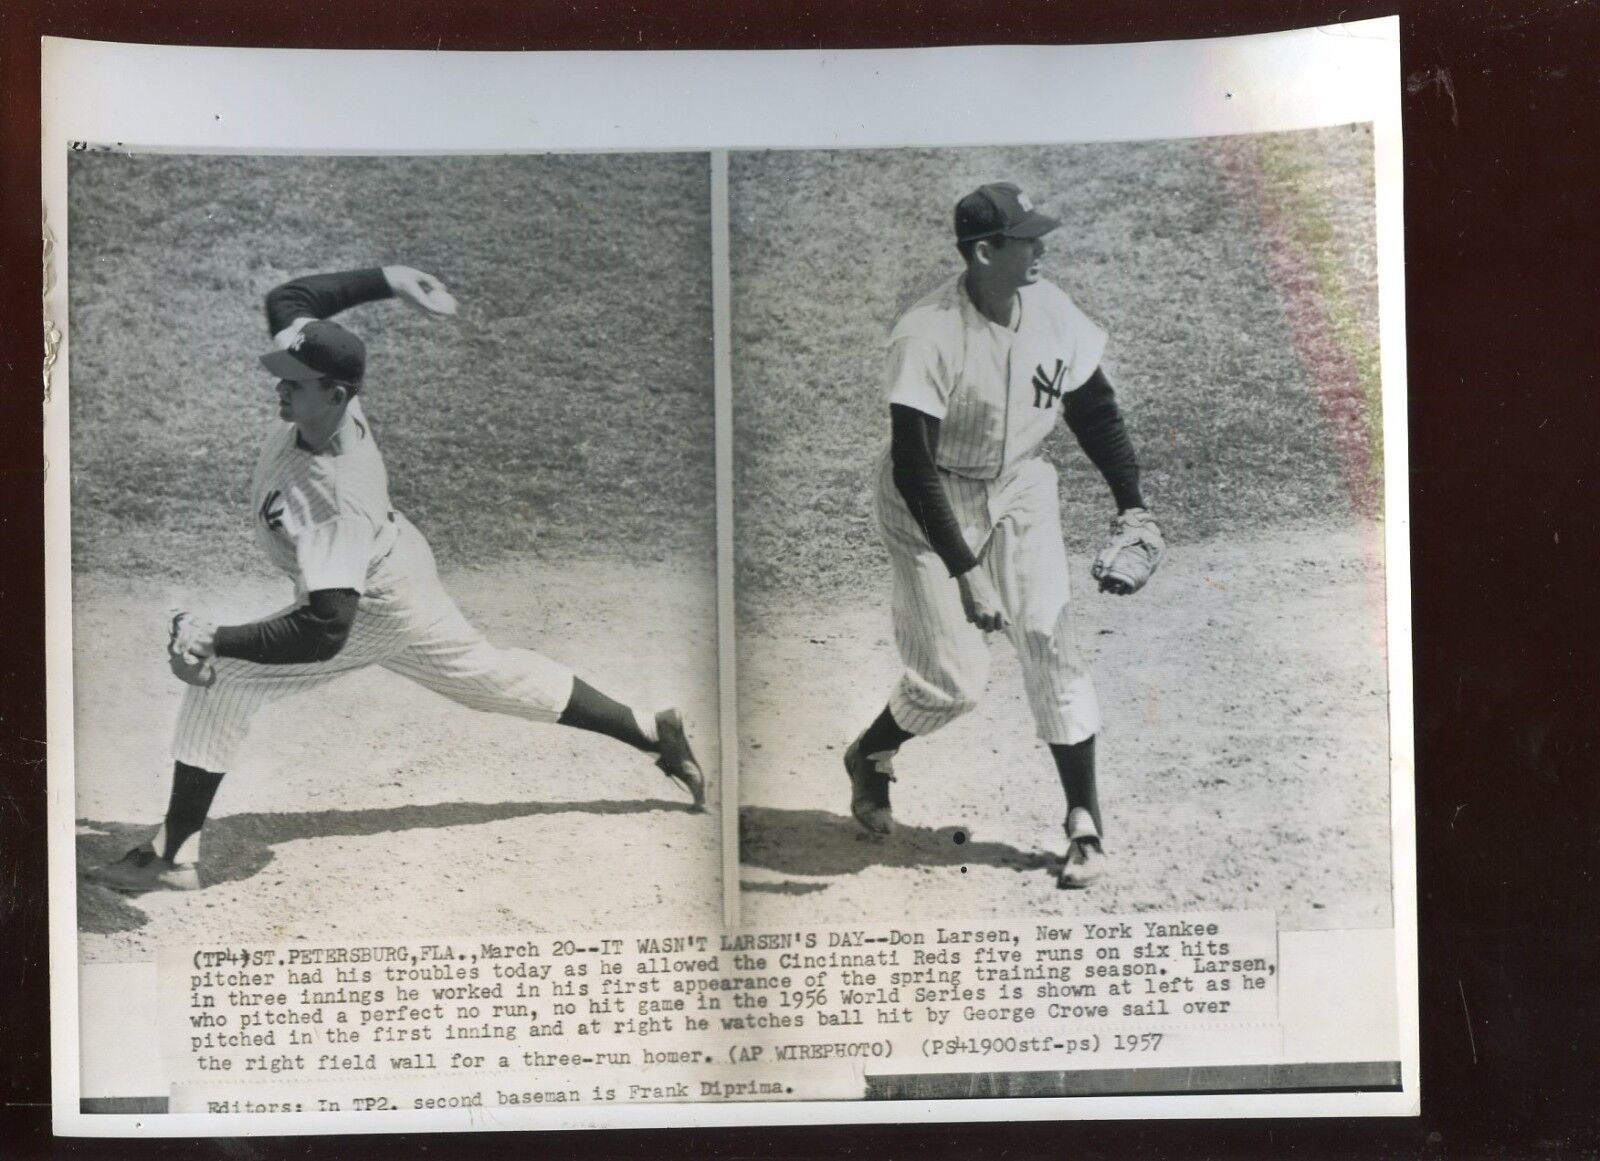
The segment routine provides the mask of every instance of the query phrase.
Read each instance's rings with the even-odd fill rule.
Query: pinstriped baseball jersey
[[[276,567],[295,579],[300,594],[325,589],[366,590],[369,568],[392,549],[397,533],[385,466],[358,401],[351,401],[342,424],[325,450],[313,454],[300,443],[295,425],[283,423],[264,441],[251,483],[255,538]]]
[[[1036,457],[1021,464],[1002,481],[985,481],[944,474],[945,490],[961,530],[999,592],[1009,623],[1006,632],[1018,655],[1029,704],[1042,742],[1071,745],[1099,732],[1101,718],[1097,694],[1072,632],[1068,563],[1060,531],[1056,469]],[[897,647],[905,668],[888,701],[895,721],[912,734],[927,735],[973,708],[985,685],[990,665],[985,635],[967,621],[957,588],[894,484],[892,462],[885,456],[876,479],[875,511],[893,569],[892,613]]]
[[[941,420],[937,466],[960,476],[994,480],[1035,454],[1058,420],[1060,397],[1082,385],[1098,366],[1108,337],[1058,286],[1042,281],[1020,288],[1018,314],[1011,328],[992,322],[976,309],[957,275],[913,305],[897,322],[890,337],[888,403],[907,405]]]
[[[431,549],[422,534],[391,506],[384,462],[358,400],[353,400],[326,452],[313,454],[300,445],[295,424],[286,424],[268,433],[251,482],[256,538],[274,564],[295,580],[297,602],[319,589],[352,588],[362,595],[347,639],[337,655],[323,662],[263,664],[226,656],[214,660],[215,681],[208,687],[188,687],[180,712],[173,744],[174,760],[215,772],[229,772],[254,715],[263,705],[316,688],[356,670],[377,664],[470,708],[555,723],[570,699],[574,678],[571,669],[532,651],[495,646],[465,619],[440,582]]]
[[[1072,635],[1069,569],[1060,527],[1057,470],[1035,454],[1057,420],[1060,397],[1093,376],[1107,338],[1056,286],[1040,282],[1020,288],[1021,314],[1014,330],[991,323],[975,309],[959,278],[949,281],[913,306],[893,328],[888,365],[887,402],[910,406],[940,419],[937,462],[941,483],[958,527],[1000,596],[1040,740],[1052,744],[1075,744],[1099,732],[1100,712],[1095,688]],[[888,701],[896,723],[915,735],[929,734],[973,708],[986,683],[990,658],[984,633],[968,622],[957,587],[894,483],[892,457],[886,451],[877,478],[875,511],[893,569],[893,616],[896,642],[905,668]]]
[[[394,549],[373,564],[347,643],[335,657],[325,662],[268,666],[232,658],[215,660],[216,681],[209,687],[188,687],[180,713],[173,748],[174,759],[209,770],[229,772],[256,710],[277,700],[322,686],[342,675],[373,665],[381,666],[474,710],[507,714],[543,722],[556,722],[570,697],[574,676],[569,668],[529,650],[495,646],[465,619],[441,584],[430,547],[421,533],[397,512]]]

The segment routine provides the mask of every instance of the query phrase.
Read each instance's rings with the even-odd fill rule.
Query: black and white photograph
[[[529,931],[721,921],[721,853],[713,805],[718,761],[709,173],[704,154],[470,157],[207,156],[83,149],[70,157],[72,602],[79,941],[84,964],[148,962],[163,943],[216,940],[367,939],[384,932]]]
[[[314,55],[50,44],[57,85],[110,67],[163,93],[147,123],[81,88],[52,108],[44,135],[52,310],[65,338],[47,413],[49,540],[57,1126],[87,1135],[476,1130],[1165,1116],[1179,1105],[1224,1116],[1407,1112],[1417,1095],[1406,508],[1393,21],[1227,42],[913,54],[550,57],[370,54],[335,75]],[[285,113],[327,77],[409,103],[412,119],[349,112],[310,128]],[[921,71],[985,78],[1020,111],[1003,135],[947,86],[932,105],[906,99]],[[1070,94],[1109,85],[1128,98],[1088,107]]]
[[[1304,131],[1189,140],[1028,147],[738,153],[730,161],[739,587],[742,916],[779,927],[813,916],[929,918],[1268,909],[1287,930],[1391,927],[1391,782],[1384,567],[1383,435],[1372,125],[1349,124]]]
[[[1592,5],[1083,2],[1001,9],[973,4],[334,5],[13,0],[3,9],[7,326],[4,737],[5,1146],[8,1155],[918,1156],[1570,1156],[1596,1145],[1584,1002],[1596,958],[1583,855],[1593,850],[1594,642],[1562,582],[1594,577],[1593,414],[1599,26]]]

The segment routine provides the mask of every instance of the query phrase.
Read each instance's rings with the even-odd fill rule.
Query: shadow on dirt
[[[248,879],[264,870],[274,859],[273,846],[300,839],[374,835],[383,833],[474,825],[542,815],[573,813],[611,815],[687,810],[687,803],[649,799],[628,801],[530,802],[477,803],[455,802],[368,809],[301,812],[249,813],[219,817],[206,825],[201,881],[208,886]],[[76,845],[79,930],[85,933],[105,934],[136,929],[148,923],[148,915],[119,893],[86,882],[83,872],[116,859],[130,849],[151,839],[150,825],[80,819]]]
[[[983,866],[1031,871],[1052,867],[1056,858],[1044,851],[1024,851],[1003,843],[973,841],[964,828],[950,827],[936,829],[899,826],[890,837],[880,840],[867,835],[851,818],[822,811],[747,807],[740,811],[740,858],[743,865],[783,873],[819,876],[854,874],[873,866],[909,868]],[[749,884],[752,889],[790,893],[784,884]]]
[[[740,885],[741,891],[747,892],[795,896],[811,894],[828,889],[828,884],[790,880],[778,882],[765,882],[742,879]]]

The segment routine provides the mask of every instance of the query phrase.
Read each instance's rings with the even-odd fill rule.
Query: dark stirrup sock
[[[898,725],[887,705],[860,738],[860,753],[867,755],[897,751],[902,744],[915,736]]]
[[[645,732],[647,721],[653,729],[654,714],[641,715],[632,708],[605,695],[579,678],[574,677],[572,692],[567,705],[558,719],[559,724],[606,735],[643,751],[654,753],[659,751],[659,741]]]
[[[163,831],[164,838],[163,849],[157,852],[164,859],[171,862],[185,841],[202,828],[218,788],[225,775],[212,772],[180,762],[175,762],[173,783]]]
[[[1072,809],[1081,808],[1087,809],[1093,819],[1097,832],[1104,835],[1096,784],[1095,736],[1091,736],[1078,744],[1050,744],[1049,748],[1055,761],[1066,798],[1069,814]]]

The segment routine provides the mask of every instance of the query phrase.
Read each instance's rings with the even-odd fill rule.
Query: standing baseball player
[[[1105,479],[1117,504],[1112,539],[1091,570],[1103,590],[1124,595],[1143,586],[1164,552],[1161,536],[1140,495],[1138,462],[1112,391],[1099,365],[1107,337],[1062,290],[1041,278],[1042,239],[1061,223],[1035,209],[1015,184],[986,184],[960,200],[955,211],[955,235],[966,270],[921,299],[898,320],[890,336],[887,380],[892,440],[878,475],[875,509],[893,567],[893,620],[904,669],[882,712],[845,752],[854,816],[867,831],[882,836],[893,830],[889,785],[894,779],[892,759],[906,741],[936,730],[976,706],[990,665],[985,633],[1005,632],[1018,652],[1037,733],[1052,753],[1065,794],[1067,851],[1058,881],[1062,888],[1086,887],[1104,872],[1103,823],[1096,787],[1095,740],[1101,720],[1095,690],[1072,636],[1067,558],[1060,527],[1056,469],[1037,454],[1060,415]]]
[[[657,757],[659,768],[692,797],[692,810],[704,809],[704,780],[677,710],[650,712],[614,701],[557,663],[530,651],[494,646],[465,619],[441,585],[428,542],[391,504],[385,466],[360,402],[366,359],[363,341],[330,317],[359,304],[395,297],[437,315],[455,314],[455,301],[436,278],[409,267],[392,266],[299,278],[272,290],[265,303],[276,348],[260,361],[278,380],[279,418],[262,446],[251,487],[255,538],[274,565],[295,580],[295,603],[279,613],[247,624],[217,626],[182,612],[172,618],[168,648],[172,671],[188,684],[175,732],[173,784],[164,823],[151,841],[91,874],[92,881],[125,892],[198,889],[199,839],[208,811],[258,708],[282,698],[316,689],[338,677],[373,664],[382,666],[470,708],[597,731]]]

